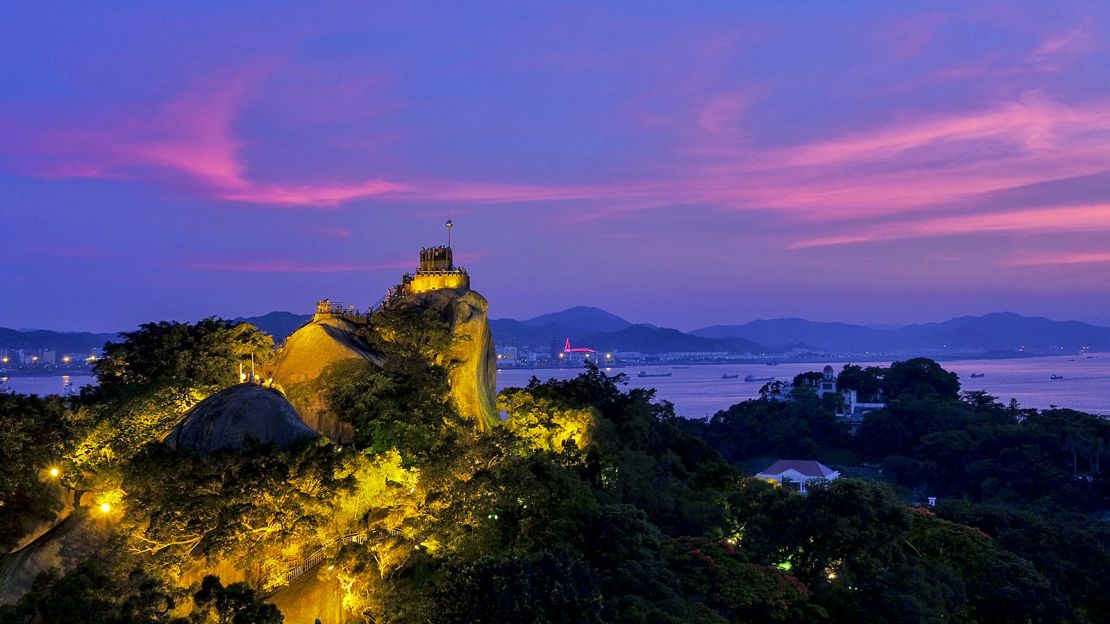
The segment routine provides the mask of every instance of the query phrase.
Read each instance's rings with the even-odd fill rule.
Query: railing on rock
[[[328,299],[324,299],[317,302],[316,313],[316,317],[325,316],[330,316],[344,318],[353,322],[360,323],[366,322],[373,310],[365,312],[360,311],[352,305],[345,306],[341,303],[332,301]]]

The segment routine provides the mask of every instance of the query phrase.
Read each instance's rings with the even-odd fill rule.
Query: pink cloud
[[[702,109],[698,117],[698,124],[701,129],[710,134],[718,136],[735,134],[737,130],[737,124],[750,104],[750,100],[741,92],[732,92],[713,97]]]
[[[391,269],[402,270],[412,268],[413,261],[404,262],[400,261],[377,263],[309,262],[280,259],[276,260],[233,260],[179,263],[175,267],[205,271],[264,273],[333,273],[371,271]]]
[[[980,214],[956,215],[897,222],[871,226],[862,226],[847,233],[806,239],[794,242],[788,247],[796,249],[915,238],[975,235],[998,233],[1040,234],[1110,230],[1110,204],[1053,207]]]
[[[279,205],[333,207],[354,199],[378,196],[403,190],[405,185],[378,179],[349,182],[303,184],[276,184],[252,180],[241,153],[245,143],[234,133],[234,125],[256,88],[276,71],[278,64],[272,63],[249,68],[231,76],[214,77],[200,82],[191,90],[155,110],[128,111],[127,117],[93,126],[61,126],[45,133],[24,135],[24,152],[30,154],[31,173],[48,178],[90,178],[123,179],[140,177],[152,172],[195,188],[202,194],[224,200]]]
[[[682,102],[686,122],[673,136],[673,152],[641,168],[625,167],[604,182],[551,184],[442,180],[422,171],[399,180],[369,175],[365,179],[316,182],[260,182],[252,175],[244,156],[245,141],[234,130],[257,88],[275,73],[277,64],[249,68],[231,77],[208,81],[156,109],[126,111],[122,119],[72,126],[59,125],[57,131],[17,134],[16,146],[36,176],[150,179],[223,200],[261,204],[331,208],[359,199],[497,204],[536,202],[579,202],[578,208],[559,212],[553,219],[575,224],[662,206],[707,205],[723,210],[774,211],[796,224],[829,224],[830,235],[796,241],[795,248],[914,236],[944,235],[937,217],[921,215],[958,208],[967,215],[951,233],[1021,231],[1001,225],[995,213],[977,214],[979,202],[991,194],[1110,170],[1110,102],[1062,103],[1035,91],[984,108],[938,116],[912,118],[786,147],[759,148],[746,137],[745,118],[757,88],[711,89],[708,74],[685,78],[692,98]],[[700,53],[718,65],[733,54],[735,39],[724,39]],[[1045,48],[1057,50],[1079,35],[1071,35]],[[1079,217],[1068,211],[1056,217],[1071,224]],[[344,237],[341,232],[318,232],[322,236]]]
[[[1028,92],[1017,101],[1004,104],[983,112],[973,112],[893,125],[868,132],[783,150],[777,158],[771,158],[767,166],[804,166],[837,163],[854,160],[870,160],[903,156],[909,151],[958,141],[995,140],[1014,147],[1035,150],[1050,149],[1058,145],[1057,141],[1081,133],[1110,128],[1110,105],[1069,107],[1058,104],[1036,92]]]
[[[416,270],[417,258],[371,263],[335,261],[310,261],[282,258],[264,258],[258,259],[226,258],[213,260],[172,262],[166,265],[177,268],[201,271],[255,273],[337,273],[387,270],[406,271]],[[488,254],[483,250],[473,250],[455,255],[456,264],[460,266],[479,261]]]
[[[1110,172],[1110,145],[1104,139],[1110,131],[1110,103],[1101,101],[1069,106],[1032,92],[1015,100],[986,109],[915,120],[820,141],[779,148],[739,150],[734,157],[702,160],[685,170],[686,180],[665,182],[666,189],[656,197],[712,205],[727,210],[774,210],[794,223],[821,223],[827,229],[848,231],[842,236],[798,241],[797,247],[876,240],[881,237],[896,238],[937,225],[929,219],[939,210],[974,215],[995,195],[1040,184]],[[984,213],[982,221],[961,221],[964,232],[997,226],[997,217]],[[1064,210],[1054,217],[1076,227],[1079,215]],[[874,223],[898,219],[898,223],[879,227]]]
[[[106,258],[112,255],[107,249],[92,246],[74,245],[70,246],[53,244],[41,245],[34,245],[21,244],[13,246],[12,250],[22,254],[27,254],[32,257],[38,256],[85,259]]]
[[[1051,35],[1039,44],[1029,56],[1029,61],[1036,67],[1040,69],[1052,70],[1061,69],[1063,61],[1069,58],[1081,55],[1095,48],[1091,24],[1087,23]]]
[[[350,230],[340,227],[335,227],[322,226],[318,227],[312,227],[306,230],[325,238],[338,239],[349,239],[352,234]]]
[[[938,30],[949,21],[949,16],[939,13],[919,14],[888,21],[872,31],[870,35],[874,45],[882,56],[892,58],[896,61],[902,61],[920,56],[924,52],[935,42]]]
[[[1016,266],[1051,266],[1085,264],[1110,264],[1110,252],[1082,252],[1078,253],[1053,253],[1029,255],[1013,259],[1008,264]]]

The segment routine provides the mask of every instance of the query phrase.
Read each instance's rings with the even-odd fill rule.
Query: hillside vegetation
[[[852,438],[817,397],[802,392],[791,402],[749,401],[702,422],[681,420],[649,390],[624,388],[622,379],[591,368],[571,381],[532,382],[497,397],[508,420],[486,432],[458,414],[450,398],[450,334],[441,320],[407,312],[372,323],[365,336],[385,358],[381,367],[351,359],[323,372],[316,390],[355,429],[353,444],[336,444],[321,436],[284,449],[252,443],[212,452],[170,448],[158,441],[194,403],[236,383],[239,360],[267,358],[270,339],[249,325],[218,321],[148,325],[109,348],[98,388],[72,400],[0,396],[0,545],[13,549],[34,525],[63,512],[63,497],[81,501],[62,525],[87,537],[0,611],[0,623],[277,623],[284,617],[274,604],[297,608],[295,621],[312,621],[311,605],[288,600],[297,563],[316,560],[298,581],[338,592],[350,621],[379,623],[548,622],[582,623],[903,622],[1098,622],[1110,609],[1099,583],[1110,573],[1110,536],[1105,523],[1087,514],[1105,505],[1100,459],[1107,440],[1106,422],[1069,411],[1033,412],[998,404],[982,394],[960,395],[958,381],[927,360],[885,371],[850,371],[857,384],[882,383],[892,401]],[[873,462],[882,480],[839,479],[801,495],[746,476],[739,466],[755,456],[836,454],[847,463]],[[915,508],[905,501],[923,490],[945,497],[936,509]],[[8,571],[24,550],[0,563]]]

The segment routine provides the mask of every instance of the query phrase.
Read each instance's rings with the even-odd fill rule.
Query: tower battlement
[[[434,247],[420,249],[420,260],[418,273],[454,271],[452,248],[448,246],[436,246]]]
[[[455,289],[469,289],[470,283],[468,274],[464,268],[454,266],[453,262],[452,251],[450,247],[423,248],[420,253],[420,265],[415,274],[405,274],[402,279],[401,287],[402,293],[408,295],[448,288]]]
[[[388,290],[379,305],[375,305],[372,309],[387,308],[406,296],[442,289],[454,289],[469,290],[470,286],[469,276],[465,268],[455,266],[453,259],[453,252],[450,242],[453,223],[449,218],[446,224],[449,244],[420,248],[418,268],[414,274],[404,273],[401,282]]]

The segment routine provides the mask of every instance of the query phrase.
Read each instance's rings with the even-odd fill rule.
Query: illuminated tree
[[[68,410],[61,398],[40,398],[0,393],[0,472],[0,551],[5,551],[16,543],[36,523],[52,520],[62,507],[60,484],[68,482],[72,476],[60,462],[69,435]],[[58,474],[51,474],[51,468],[58,470]]]
[[[147,386],[168,385],[208,388],[214,391],[239,382],[238,364],[254,357],[259,365],[273,356],[273,339],[250,324],[211,317],[193,324],[173,322],[146,323],[134,332],[123,333],[122,342],[109,342],[104,348],[104,357],[95,361],[94,371],[98,378],[100,392],[112,395]]]

